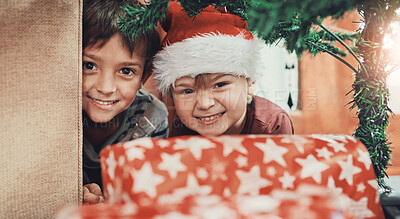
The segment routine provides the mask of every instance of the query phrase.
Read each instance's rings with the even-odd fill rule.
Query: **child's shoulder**
[[[258,127],[258,129],[262,129],[262,133],[269,134],[289,134],[293,133],[293,125],[289,115],[285,110],[278,105],[262,97],[257,96],[253,96],[253,101],[247,113],[249,113],[248,117],[252,117],[254,127]]]
[[[142,88],[137,91],[135,99],[132,104],[130,108],[135,108],[136,110],[145,111],[149,111],[147,110],[153,111],[160,114],[157,116],[167,116],[168,114],[167,108],[164,103],[159,100],[155,96],[144,89]]]
[[[143,89],[139,89],[133,102],[125,111],[124,117],[124,121],[126,121],[128,134],[122,134],[123,138],[119,141],[125,141],[135,139],[135,138],[148,136],[155,137],[161,136],[162,137],[166,137],[168,134],[168,112],[166,107],[163,103],[150,93]],[[164,131],[167,134],[163,135]]]
[[[251,113],[251,117],[252,117],[259,122],[264,123],[262,124],[268,125],[275,122],[277,118],[284,118],[290,120],[290,118],[288,114],[283,108],[269,100],[262,97],[257,96],[253,96],[253,101],[250,107],[249,113]]]
[[[148,108],[154,108],[167,112],[166,106],[165,105],[162,101],[158,100],[155,96],[144,89],[143,88],[138,90],[134,101],[132,104],[132,106],[140,106],[141,109],[144,110]]]
[[[285,110],[278,105],[267,99],[259,96],[254,95],[252,104],[256,110],[256,111],[263,112],[267,112],[265,111],[272,113],[272,114],[279,113],[283,112],[283,113],[287,114]]]

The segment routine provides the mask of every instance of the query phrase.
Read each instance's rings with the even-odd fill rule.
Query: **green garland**
[[[315,55],[321,52],[329,52],[343,57],[347,55],[347,53],[342,51],[334,46],[334,44],[338,40],[330,34],[323,30],[318,30],[315,28],[311,28],[307,31],[303,31],[301,28],[301,22],[296,16],[285,22],[280,22],[273,26],[268,34],[264,37],[267,44],[272,44],[283,39],[285,40],[285,45],[286,49],[290,52],[296,52],[299,56],[306,51],[314,55]],[[354,40],[355,34],[336,33],[335,35],[341,39],[342,41],[347,40]]]
[[[134,7],[128,4],[122,8],[126,11],[126,17],[121,17],[118,21],[118,26],[120,30],[124,33],[126,37],[133,39],[137,38],[136,37],[156,28],[159,21],[164,19],[165,15],[168,10],[168,6],[169,0],[155,0],[150,2],[146,5],[141,4],[138,2]]]
[[[347,11],[355,8],[356,4],[355,0],[321,0],[317,1],[313,0],[303,0],[299,1],[293,0],[282,1],[278,0],[255,0],[253,3],[254,7],[249,11],[248,18],[249,29],[257,32],[261,37],[266,38],[273,28],[275,28],[282,22],[294,22],[293,18],[298,21],[295,22],[300,29],[300,35],[307,36],[312,24],[317,23],[324,18],[329,16],[333,16],[333,18],[337,18],[343,15]]]
[[[179,1],[184,10],[189,17],[194,17],[198,15],[201,11],[203,9],[210,5],[214,6],[215,8],[218,7],[226,7],[227,10],[231,13],[239,16],[244,19],[247,19],[247,14],[251,6],[251,1],[249,0],[234,1],[230,0],[181,0]]]
[[[129,38],[133,39],[142,34],[157,27],[158,22],[164,19],[168,10],[168,6],[169,0],[153,0],[145,5],[138,3],[134,6],[128,4],[122,8],[126,11],[126,16],[119,19],[118,26],[123,33]],[[184,11],[188,14],[189,17],[196,17],[201,11],[201,10],[210,5],[214,6],[215,8],[220,7],[225,7],[228,11],[245,19],[247,18],[247,13],[251,5],[250,0],[235,1],[229,0],[196,0],[198,1],[190,0],[183,0],[179,1],[182,6]]]
[[[394,10],[400,7],[399,0],[322,0],[318,1],[310,0],[217,0],[179,0],[180,4],[189,17],[194,17],[200,13],[202,9],[209,5],[225,7],[230,12],[248,20],[249,30],[254,31],[270,45],[284,39],[286,48],[300,56],[304,52],[308,52],[314,55],[323,52],[327,52],[350,68],[355,74],[355,81],[352,86],[352,90],[348,94],[353,93],[350,109],[358,108],[357,113],[359,120],[358,126],[354,134],[368,149],[380,187],[386,191],[392,190],[383,180],[385,176],[391,153],[385,132],[388,124],[388,118],[391,111],[387,105],[389,96],[388,89],[386,85],[386,77],[389,73],[385,72],[383,60],[387,60],[382,49],[382,40],[389,24],[394,18]],[[127,16],[119,21],[121,30],[128,36],[133,38],[155,27],[165,16],[168,6],[168,0],[153,0],[146,6],[140,5],[136,7],[126,6]],[[322,20],[327,17],[339,18],[347,11],[357,9],[364,18],[365,27],[361,32],[354,34],[333,33],[322,25]],[[340,57],[350,53],[359,63],[358,67],[354,67]],[[356,41],[356,46],[352,49],[344,43],[345,40]],[[338,42],[346,48],[346,52],[340,50],[334,45]]]

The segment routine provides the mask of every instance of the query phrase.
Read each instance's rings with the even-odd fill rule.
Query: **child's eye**
[[[220,82],[216,84],[215,85],[216,88],[221,87],[222,87],[228,84],[229,83],[224,82]]]
[[[189,94],[194,93],[194,90],[192,89],[182,89],[184,90],[180,90],[179,93],[180,94]]]
[[[133,69],[127,68],[123,68],[120,70],[120,74],[121,72],[122,74],[127,76],[131,76],[135,74],[135,71],[131,70]]]
[[[83,68],[87,70],[95,70],[96,68],[95,64],[92,62],[83,62]]]

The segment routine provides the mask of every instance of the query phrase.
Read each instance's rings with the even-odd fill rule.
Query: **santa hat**
[[[240,17],[228,12],[223,8],[216,9],[211,6],[207,7],[198,15],[194,18],[189,18],[180,5],[176,2],[170,2],[166,20],[162,25],[167,32],[162,44],[162,49],[156,54],[153,62],[155,77],[159,84],[159,90],[166,94],[177,79],[186,76],[195,77],[200,74],[209,73],[216,73],[231,74],[247,78],[252,82],[256,79],[258,74],[262,71],[261,49],[266,46],[264,41],[253,36],[247,29],[247,23]]]

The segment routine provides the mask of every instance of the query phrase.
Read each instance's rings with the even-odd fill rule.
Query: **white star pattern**
[[[232,194],[229,188],[227,187],[226,186],[223,192],[223,196],[226,197],[231,197]]]
[[[283,143],[292,143],[296,146],[297,150],[301,153],[304,153],[304,145],[307,143],[313,142],[308,139],[302,136],[296,135],[292,135],[290,136],[286,136],[280,141]]]
[[[205,180],[209,175],[206,169],[204,168],[198,168],[196,174],[199,179]]]
[[[234,209],[230,208],[226,205],[222,203],[217,203],[206,207],[202,206],[191,208],[193,209],[191,211],[195,214],[199,216],[199,218],[215,219],[228,218],[235,218],[237,215]]]
[[[250,172],[246,172],[241,170],[237,170],[236,173],[241,182],[237,192],[238,194],[242,194],[259,195],[259,191],[262,187],[263,188],[272,184],[271,182],[263,178],[261,178],[260,174],[260,170],[259,166],[253,166],[250,170]]]
[[[379,218],[383,217],[380,207],[378,187],[368,151],[359,141],[343,135],[314,135],[315,139],[309,136],[280,136],[254,135],[254,139],[238,136],[207,137],[195,136],[161,140],[157,139],[137,140],[120,144],[108,151],[103,161],[105,173],[109,175],[103,189],[108,201],[117,202],[136,203],[140,206],[150,207],[189,206],[183,215],[181,209],[169,208],[170,218],[185,216],[206,216],[211,219],[229,216],[256,215],[267,213],[269,217],[279,210],[287,212],[287,208],[282,201],[291,200],[305,204],[301,210],[306,210],[309,202],[316,202],[308,196],[334,197],[333,201],[325,204],[335,206],[340,211],[349,211],[354,218]],[[266,196],[278,204],[270,211],[265,210],[270,207],[266,199],[262,204],[257,198]],[[117,209],[120,215],[126,211],[136,215],[139,208],[124,209],[122,205]],[[248,203],[240,202],[237,197],[249,198]],[[323,208],[317,210],[313,216],[323,213]],[[123,184],[123,180],[129,179],[129,184]],[[135,200],[140,196],[145,196],[142,200]],[[290,216],[299,216],[298,211]],[[205,197],[201,203],[199,197]],[[218,197],[216,201],[209,197]],[[261,191],[266,194],[260,195]]]
[[[369,185],[373,188],[375,189],[373,190],[378,190],[378,184],[376,180],[377,179],[371,179],[373,180],[369,180],[367,181]],[[378,203],[379,201],[379,195],[375,195],[375,202]]]
[[[274,177],[276,173],[276,169],[273,167],[268,167],[266,171],[268,173],[266,174],[272,177]]]
[[[326,147],[321,148],[323,149],[316,149],[317,155],[318,157],[322,157],[326,160],[329,160],[330,158],[333,154],[333,153],[329,151]]]
[[[313,155],[308,155],[306,159],[296,158],[295,161],[300,164],[302,168],[300,176],[301,178],[312,177],[317,183],[321,183],[321,176],[323,171],[329,168],[330,167],[326,164],[317,160]]]
[[[114,202],[116,197],[114,189],[112,185],[111,184],[107,184],[107,185],[104,189],[104,193],[106,194],[103,194],[107,197],[109,197],[108,200],[108,201],[113,202]]]
[[[161,139],[157,141],[157,145],[161,148],[165,148],[169,146],[170,145],[169,141],[162,139]]]
[[[282,184],[282,188],[285,189],[290,188],[294,188],[294,184],[293,184],[296,178],[296,177],[291,175],[286,171],[285,171],[283,176],[279,178],[279,180]]]
[[[211,195],[207,196],[197,196],[194,201],[199,205],[197,206],[210,206],[218,204],[222,202],[222,198],[217,195]]]
[[[370,169],[372,165],[369,153],[368,151],[364,151],[360,149],[357,149],[357,151],[359,154],[359,156],[357,160],[363,163],[364,164],[366,169],[368,170]]]
[[[337,187],[336,188],[335,181],[331,175],[328,179],[327,186],[330,190],[340,194],[343,192],[343,188]]]
[[[168,194],[161,194],[159,197],[158,202],[161,204],[177,204],[182,202],[185,197],[192,195],[209,195],[212,190],[212,187],[208,185],[200,186],[199,185],[194,175],[192,174],[188,174],[186,185],[186,187],[174,189],[172,193]]]
[[[145,148],[150,149],[154,147],[153,143],[151,139],[152,138],[140,138],[130,141],[124,143],[124,148],[128,149],[128,148],[136,146],[140,146]]]
[[[122,195],[121,195],[123,202],[127,203],[131,203],[134,201],[130,198],[129,193],[125,192],[122,192]]]
[[[242,144],[243,138],[239,137],[227,136],[218,136],[218,141],[222,142],[224,146],[223,149],[223,155],[226,156],[227,156],[235,150],[240,152],[243,154],[248,154],[248,151],[246,150]]]
[[[237,164],[239,168],[247,166],[247,157],[240,155],[235,159],[235,161]]]
[[[114,157],[114,153],[112,150],[109,154],[109,155],[105,161],[107,165],[107,171],[108,175],[112,181],[115,177],[115,169],[117,165],[117,163]]]
[[[340,143],[334,140],[335,138],[335,136],[333,135],[328,135],[312,134],[311,136],[314,138],[322,140],[328,142],[328,146],[332,147],[333,148],[335,152],[344,151],[342,152],[347,152],[347,149],[343,146],[345,145],[344,143]]]
[[[334,136],[327,134],[323,135],[325,134],[312,134],[311,137],[317,139],[325,141],[331,143],[337,143],[332,137]]]
[[[286,167],[284,166],[288,166],[282,156],[288,152],[288,149],[277,145],[276,144],[272,139],[267,139],[265,143],[260,143],[258,142],[254,143],[255,145],[256,146],[262,150],[264,155],[263,160],[263,162],[267,163],[271,161],[275,161],[280,164],[280,165]]]
[[[145,192],[150,198],[154,198],[157,194],[156,187],[158,185],[164,181],[164,177],[160,175],[154,173],[150,163],[146,162],[139,171],[132,171],[132,177],[134,180],[133,190],[132,193]]]
[[[332,139],[328,136],[330,135],[313,134],[312,133],[311,137],[317,139],[322,140],[328,142],[334,142],[336,141]]]
[[[136,204],[130,203],[124,203],[122,208],[121,211],[123,215],[133,215],[137,213],[138,211],[138,206]]]
[[[258,135],[253,134],[249,134],[248,133],[247,138],[251,139],[252,137],[253,139],[256,138],[261,137]]]
[[[373,212],[367,207],[368,201],[367,197],[364,197],[359,200],[360,201],[354,201],[352,198],[350,201],[350,207],[349,207],[354,215],[354,218],[358,219],[358,218],[362,219],[363,218],[367,218],[375,216]]]
[[[125,158],[126,157],[122,156],[120,158],[119,156],[118,163],[119,166],[124,166],[125,162]]]
[[[346,135],[342,135],[330,134],[331,135],[327,135],[331,138],[335,140],[344,142],[348,142],[348,140],[349,140],[355,143],[357,141],[354,137]]]
[[[359,192],[363,193],[364,192],[366,188],[364,184],[362,182],[358,184],[357,187],[357,192]]]
[[[186,186],[187,187],[175,189],[174,193],[175,193],[183,197],[189,195],[208,195],[212,191],[212,187],[208,185],[202,186],[199,185],[197,180],[195,176],[192,174],[188,174]]]
[[[208,140],[200,137],[192,137],[185,140],[178,139],[177,138],[176,143],[173,148],[177,150],[180,149],[186,149],[190,150],[194,157],[198,160],[200,160],[202,155],[202,151],[203,149],[207,149],[215,147],[215,144]]]
[[[257,196],[237,196],[236,199],[237,205],[240,212],[246,214],[251,214],[255,212],[260,213],[270,213],[277,209],[279,205],[281,200],[278,198],[274,198],[270,196],[264,195],[259,195]],[[277,216],[275,217],[269,217],[267,218],[274,219],[281,219],[281,218]]]
[[[341,180],[345,179],[349,185],[353,185],[353,175],[354,175],[361,172],[361,169],[355,166],[353,166],[353,157],[352,155],[348,155],[347,157],[347,161],[339,160],[338,163],[342,170],[339,177],[339,180]]]
[[[157,215],[152,219],[198,219],[198,217],[196,216],[192,216],[185,214],[182,213],[178,211],[171,211],[167,213],[162,215]]]
[[[368,183],[372,188],[377,189],[378,189],[378,184],[376,180],[377,179],[372,179],[374,180],[369,180]]]
[[[126,154],[128,161],[133,161],[134,159],[138,159],[143,160],[145,158],[144,153],[145,149],[144,148],[136,147],[138,146],[133,146],[131,147],[126,150]]]
[[[187,170],[186,166],[180,161],[181,157],[181,155],[182,154],[178,153],[171,155],[166,153],[162,153],[161,155],[162,161],[158,166],[158,167],[160,170],[164,170],[168,172],[171,178],[176,178],[178,172]]]
[[[327,144],[329,146],[333,148],[335,153],[339,152],[340,151],[347,152],[347,149],[343,146],[346,144],[342,143],[339,143],[335,141],[333,142],[331,142]]]
[[[213,158],[211,162],[210,163],[210,167],[211,179],[214,180],[218,179],[218,178],[222,180],[228,180],[228,178],[225,173],[226,165],[224,162],[220,161],[216,158]]]

